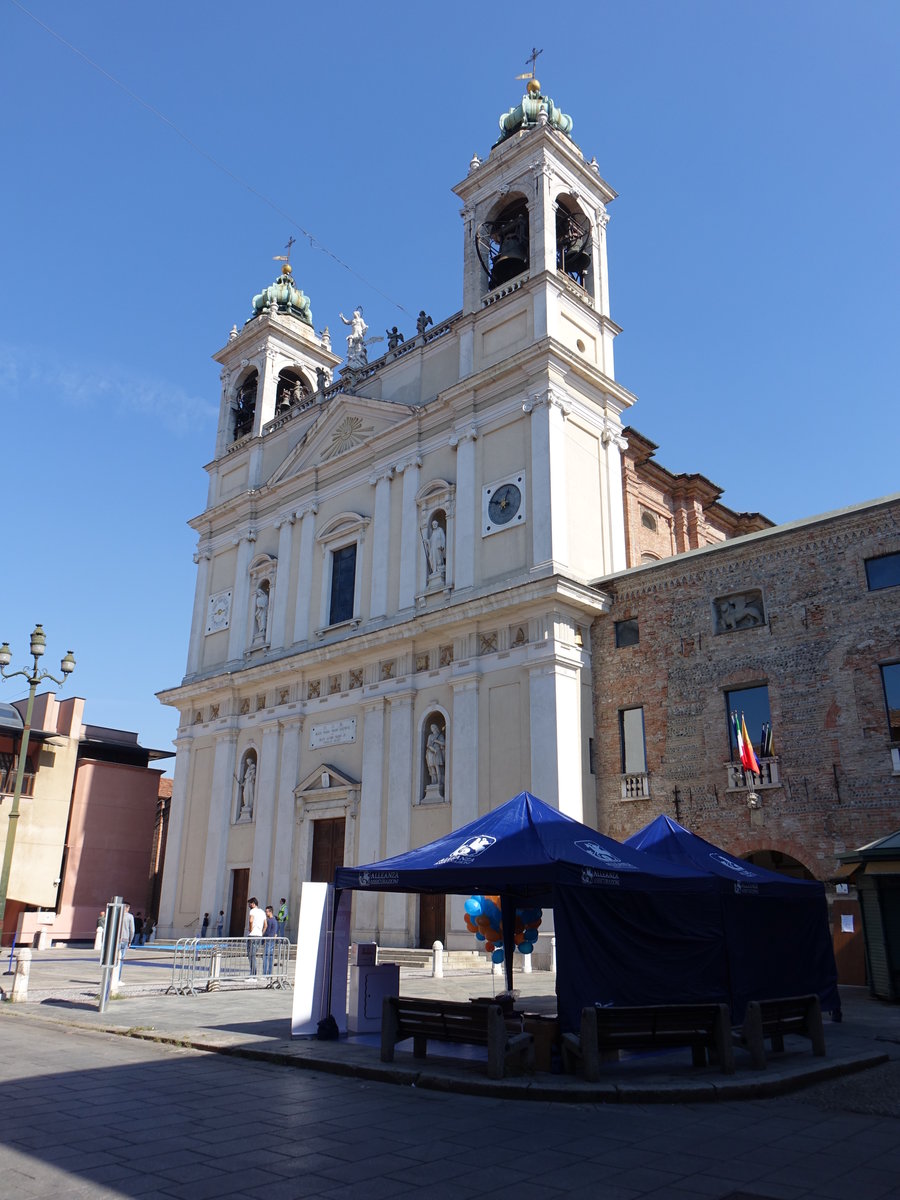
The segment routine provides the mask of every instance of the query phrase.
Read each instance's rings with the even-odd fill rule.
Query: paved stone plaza
[[[445,1073],[441,1090],[410,1084],[400,1063],[391,1083],[334,1072],[335,1060],[318,1064],[307,1055],[329,1043],[292,1043],[308,1057],[288,1070],[285,1034],[292,995],[258,989],[190,997],[160,995],[161,960],[148,953],[125,967],[135,995],[113,1002],[103,1017],[87,998],[98,967],[88,954],[56,950],[37,957],[33,980],[48,985],[26,1004],[0,1007],[0,1097],[6,1117],[0,1155],[1,1194],[13,1197],[269,1197],[392,1197],[427,1192],[429,1198],[594,1196],[625,1198],[851,1197],[855,1200],[900,1197],[900,1008],[871,1001],[861,992],[846,994],[844,1024],[825,1028],[832,1062],[850,1045],[868,1045],[892,1061],[776,1098],[684,1103],[597,1103],[587,1095],[569,1094],[566,1102],[513,1098],[534,1085],[520,1080],[497,1096],[455,1089],[485,1080],[482,1063],[462,1063]],[[403,976],[403,992],[490,992],[490,975],[434,980],[422,974]],[[377,1063],[377,1048],[339,1043],[347,1070]],[[553,980],[536,972],[520,981],[538,997]],[[207,1053],[175,1043],[180,1039],[225,1052]],[[235,1051],[265,1054],[269,1061],[235,1057]],[[678,1065],[669,1068],[669,1078],[692,1076]],[[104,1023],[133,1035],[116,1036],[102,1029]]]

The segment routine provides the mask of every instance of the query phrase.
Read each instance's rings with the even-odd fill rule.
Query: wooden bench
[[[581,1060],[586,1081],[599,1081],[601,1062],[618,1059],[619,1052],[668,1048],[691,1047],[693,1066],[706,1066],[708,1052],[719,1064],[723,1073],[734,1073],[734,1063],[729,1010],[725,1004],[699,1004],[619,1007],[590,1006],[582,1009],[580,1037],[569,1033],[563,1035],[563,1053],[567,1061]]]
[[[450,1002],[435,1000],[385,997],[383,1002],[381,1040],[381,1061],[393,1062],[395,1044],[412,1037],[414,1058],[425,1058],[428,1040],[486,1046],[488,1058],[487,1075],[493,1079],[503,1078],[508,1060],[519,1057],[528,1066],[533,1066],[534,1057],[533,1037],[529,1034],[509,1029],[499,1003]]]
[[[823,1024],[819,999],[816,995],[799,996],[748,1002],[742,1029],[734,1034],[735,1043],[749,1050],[753,1066],[759,1069],[766,1068],[765,1038],[770,1040],[772,1051],[784,1052],[784,1035],[789,1034],[804,1036],[811,1041],[814,1055],[825,1056],[826,1052]]]

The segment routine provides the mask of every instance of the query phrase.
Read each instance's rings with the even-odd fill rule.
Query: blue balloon
[[[502,919],[500,910],[494,902],[486,898],[482,898],[482,914],[489,918],[492,926],[499,928]]]
[[[504,960],[504,949],[499,947],[494,950],[491,956],[492,962],[496,964],[502,963]]]
[[[536,929],[526,929],[523,934],[523,940],[525,943],[532,944],[536,943],[538,939],[538,934]]]
[[[475,936],[477,940],[484,942],[486,938],[484,934],[480,932],[476,932],[474,936]]]
[[[523,954],[531,954],[534,948],[532,943],[528,941],[524,941],[516,948]]]
[[[474,917],[480,915],[482,911],[482,906],[479,898],[474,896],[465,901],[464,907],[465,911],[471,916]]]

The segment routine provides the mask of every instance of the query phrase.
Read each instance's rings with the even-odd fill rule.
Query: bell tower
[[[249,450],[250,464],[247,483],[257,485],[262,431],[274,421],[313,404],[331,383],[333,371],[340,361],[332,352],[327,332],[319,338],[314,331],[309,297],[295,283],[290,264],[285,262],[277,279],[252,298],[252,314],[239,332],[235,325],[225,346],[212,357],[221,364],[222,389],[215,455],[216,462],[225,456],[240,457],[243,449]]]
[[[576,344],[609,379],[614,378],[613,340],[619,329],[610,318],[606,241],[607,207],[617,194],[601,177],[595,159],[588,163],[571,136],[574,121],[541,91],[540,81],[531,78],[520,103],[499,118],[500,136],[485,162],[473,155],[466,179],[453,188],[464,204],[464,314],[476,315],[513,291],[526,288],[533,293],[533,338],[549,336]],[[580,321],[590,324],[592,347],[584,337],[565,338],[559,298],[581,309]]]

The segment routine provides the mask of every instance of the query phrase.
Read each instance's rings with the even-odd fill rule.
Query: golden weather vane
[[[535,77],[536,61],[539,55],[543,53],[543,49],[539,50],[533,47],[531,54],[525,61],[531,64],[531,71],[516,76],[516,79],[529,79],[533,80]]]

